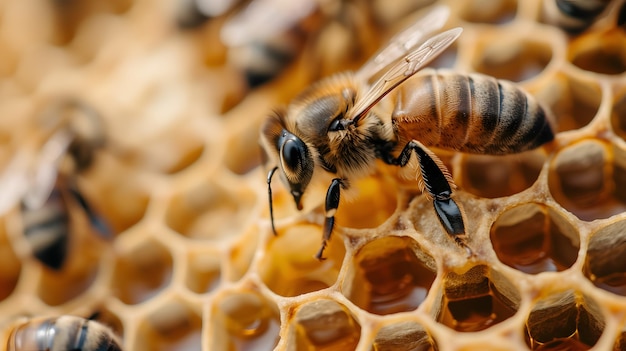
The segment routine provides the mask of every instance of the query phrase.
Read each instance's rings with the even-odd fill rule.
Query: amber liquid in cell
[[[596,286],[604,290],[609,291],[615,294],[626,296],[626,272],[624,273],[618,273],[603,277],[594,279],[593,281]]]
[[[363,273],[370,288],[369,305],[364,307],[370,312],[381,315],[415,310],[425,299],[434,278],[433,274],[429,271],[412,255],[405,250],[399,250],[392,253],[386,261],[369,262],[366,267],[361,266]]]
[[[440,322],[458,331],[469,332],[484,330],[512,316],[516,312],[508,306],[494,294],[486,294],[486,295],[464,299],[450,300],[444,297],[442,314],[440,317]]]
[[[274,348],[278,342],[279,328],[280,328],[279,321],[273,318],[259,318],[254,320],[252,324],[245,325],[245,328],[240,328],[235,335],[234,330],[229,330],[231,344],[229,350],[245,351],[264,350],[270,350]]]
[[[591,349],[591,346],[585,344],[573,336],[568,338],[559,338],[543,344],[536,344],[532,346],[532,349],[538,351],[585,351]]]

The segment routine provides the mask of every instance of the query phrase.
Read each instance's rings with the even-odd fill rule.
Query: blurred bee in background
[[[600,14],[603,13],[612,0],[543,0],[543,18],[544,22],[555,25],[570,33],[574,34],[582,32],[592,25]]]
[[[313,184],[329,184],[325,201],[325,219],[322,244],[316,257],[323,260],[323,251],[332,233],[341,190],[350,190],[350,180],[373,173],[378,158],[390,165],[402,167],[408,165],[413,153],[417,155],[419,187],[432,200],[435,211],[447,234],[468,251],[463,212],[451,195],[456,187],[449,172],[443,163],[427,146],[471,153],[501,155],[530,150],[552,140],[554,136],[544,110],[531,96],[512,83],[477,74],[464,74],[433,70],[414,75],[461,36],[462,28],[454,28],[431,37],[431,33],[444,25],[449,15],[448,7],[436,7],[413,25],[393,38],[390,43],[355,73],[347,72],[328,77],[305,90],[286,107],[268,118],[261,131],[261,143],[271,162],[276,164],[269,172],[267,178],[271,223],[275,234],[271,187],[272,177],[277,170],[289,189],[298,210],[303,210],[302,198]]]
[[[35,158],[35,165],[23,165],[22,161],[29,158],[20,155],[16,157],[19,166],[9,167],[1,184],[6,187],[5,196],[0,204],[0,213],[14,205],[16,197],[20,201],[22,220],[25,238],[31,247],[34,256],[47,267],[56,270],[62,269],[67,257],[70,238],[73,234],[72,217],[83,212],[88,218],[92,230],[105,238],[112,238],[112,233],[107,223],[96,213],[77,187],[76,175],[87,169],[93,163],[95,151],[104,145],[104,137],[100,117],[91,107],[77,100],[64,100],[54,104],[41,115],[41,123],[44,127],[52,125],[54,132],[41,148]]]
[[[285,0],[251,0],[244,3],[235,0],[214,2],[198,0],[189,0],[184,3],[197,10],[186,10],[184,18],[191,18],[190,12],[200,13],[207,18],[218,14],[227,16],[220,31],[220,39],[227,49],[227,62],[241,71],[249,88],[261,86],[279,76],[299,58],[303,60],[303,70],[309,76],[308,80],[312,81],[341,70],[357,68],[362,59],[371,55],[379,45],[382,29],[387,26],[396,22],[397,18],[390,19],[377,16],[377,10],[375,0],[342,0],[338,1],[316,0],[289,1]],[[406,14],[423,6],[424,0],[408,2]],[[220,9],[220,11],[208,9],[208,3]],[[225,6],[215,6],[222,3],[228,3],[228,11],[224,10]]]
[[[619,12],[618,10],[617,23],[616,21],[617,26],[623,28],[621,29],[626,30],[626,1],[624,1],[620,7]]]
[[[78,351],[122,351],[121,341],[110,328],[98,322],[80,317],[67,315],[57,317],[47,318],[37,318],[17,323],[10,329],[7,343],[5,345],[7,351],[65,351],[69,350]]]

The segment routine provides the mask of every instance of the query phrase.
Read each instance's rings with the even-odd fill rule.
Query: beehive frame
[[[436,150],[450,168],[459,189],[454,195],[466,212],[469,243],[475,255],[470,258],[443,233],[427,199],[420,194],[414,181],[398,178],[394,169],[380,165],[378,172],[354,185],[361,190],[354,200],[343,201],[324,263],[313,258],[320,245],[323,213],[317,206],[298,213],[282,184],[274,183],[274,202],[278,237],[271,234],[264,169],[257,143],[259,126],[273,107],[285,103],[311,81],[312,56],[301,56],[270,83],[249,90],[218,37],[227,16],[217,17],[186,30],[176,25],[188,2],[135,0],[89,1],[59,9],[61,2],[38,0],[6,0],[1,3],[0,57],[0,160],[7,167],[17,154],[33,157],[48,135],[35,120],[49,102],[71,95],[87,102],[103,115],[108,140],[92,168],[78,176],[78,185],[118,233],[110,243],[85,232],[85,217],[73,219],[79,233],[72,237],[71,256],[62,272],[51,272],[34,259],[24,238],[18,205],[2,215],[0,234],[0,322],[7,326],[16,316],[93,315],[122,336],[126,350],[180,350],[439,350],[626,349],[626,265],[623,261],[626,238],[626,29],[614,26],[622,1],[613,1],[588,29],[573,36],[546,22],[542,1],[448,1],[452,13],[446,27],[463,26],[463,36],[432,65],[464,72],[479,72],[518,82],[553,112],[556,142],[535,151],[505,157],[466,155]],[[401,15],[374,1],[371,6],[388,19],[358,56],[342,68],[354,68],[391,35],[419,17],[421,8],[431,5],[427,0]],[[315,50],[334,47],[326,33]]]

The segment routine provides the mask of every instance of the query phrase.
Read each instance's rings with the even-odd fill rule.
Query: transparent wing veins
[[[434,36],[426,41],[416,49],[397,62],[386,71],[375,83],[371,85],[367,93],[361,98],[356,103],[351,114],[353,119],[356,121],[367,112],[386,95],[400,84],[413,75],[437,56],[457,39],[462,32],[462,28],[454,28]]]
[[[357,73],[357,78],[366,81],[386,67],[408,53],[419,43],[431,33],[441,28],[447,21],[450,11],[448,7],[444,6],[436,6],[412,25],[390,39],[389,44],[378,52],[363,65]]]

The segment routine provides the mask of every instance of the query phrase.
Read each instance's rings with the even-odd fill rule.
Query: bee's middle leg
[[[461,210],[458,205],[451,197],[452,190],[450,184],[450,180],[446,176],[447,170],[439,158],[419,142],[412,140],[403,149],[397,158],[391,157],[382,158],[388,163],[397,165],[403,168],[407,164],[413,151],[417,154],[422,178],[425,190],[429,193],[433,200],[433,204],[438,217],[442,225],[450,236],[454,239],[456,243],[468,249],[464,239],[465,233],[465,228]]]

